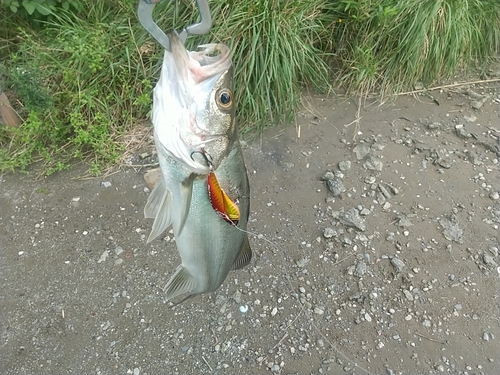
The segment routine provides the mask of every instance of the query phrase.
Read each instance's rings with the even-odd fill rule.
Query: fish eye
[[[222,110],[229,110],[232,108],[233,100],[233,94],[231,90],[229,89],[223,88],[225,89],[220,89],[216,94],[216,100],[218,107]]]

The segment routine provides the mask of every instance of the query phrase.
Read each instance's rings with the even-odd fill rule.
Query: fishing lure
[[[211,204],[213,208],[225,221],[234,226],[238,224],[240,217],[240,211],[236,203],[232,201],[229,197],[220,186],[214,172],[210,172],[207,178],[208,194]]]

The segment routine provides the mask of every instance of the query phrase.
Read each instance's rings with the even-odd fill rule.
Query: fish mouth
[[[211,43],[198,46],[201,51],[188,51],[185,47],[183,43],[175,33],[170,33],[169,35],[171,42],[171,50],[179,75],[186,80],[193,80],[195,84],[200,83],[209,78],[224,72],[231,67],[232,63],[230,57],[230,50],[228,46],[220,43]]]

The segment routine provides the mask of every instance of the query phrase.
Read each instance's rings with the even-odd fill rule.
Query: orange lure
[[[207,179],[208,185],[208,193],[211,204],[214,210],[227,222],[232,225],[237,225],[240,218],[240,212],[238,207],[228,196],[220,186],[218,182],[214,173],[210,172]]]

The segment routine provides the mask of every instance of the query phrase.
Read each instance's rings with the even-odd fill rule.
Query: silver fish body
[[[167,300],[188,292],[190,296],[216,290],[224,281],[230,269],[242,268],[251,261],[251,252],[246,231],[249,213],[250,193],[248,179],[234,120],[234,106],[226,106],[227,93],[232,94],[232,70],[228,50],[214,57],[209,56],[214,48],[223,49],[228,47],[217,45],[203,46],[206,55],[190,56],[176,37],[171,37],[172,53],[166,51],[161,76],[155,91],[155,100],[153,106],[153,122],[155,129],[155,141],[162,174],[162,178],[151,194],[145,208],[145,216],[155,219],[148,243],[171,225],[182,262],[165,287]],[[237,223],[226,220],[215,210],[211,200],[207,178],[212,171],[230,200],[238,206],[240,215]],[[206,67],[204,74],[199,75],[197,69]]]

